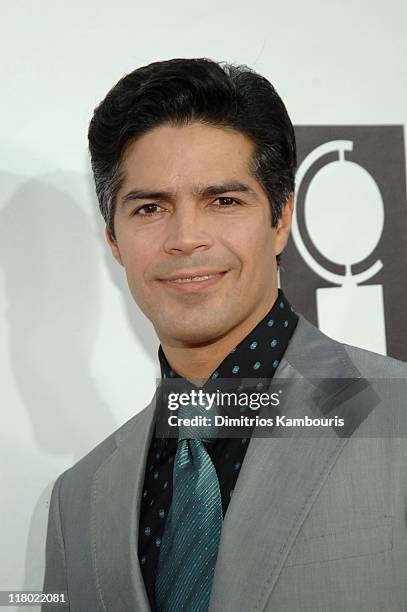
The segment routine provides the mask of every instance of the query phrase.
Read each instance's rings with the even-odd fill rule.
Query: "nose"
[[[203,212],[198,211],[190,204],[180,208],[173,212],[167,226],[168,232],[164,244],[165,251],[170,254],[182,254],[189,255],[198,250],[203,251],[208,249],[213,245],[213,240],[208,228],[205,223]]]

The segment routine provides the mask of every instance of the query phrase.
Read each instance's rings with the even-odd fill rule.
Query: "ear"
[[[290,193],[290,194],[282,210],[281,215],[276,228],[275,255],[281,254],[285,247],[287,243],[290,232],[291,227],[293,210],[294,206],[294,193]]]
[[[113,256],[119,264],[123,266],[125,264],[123,264],[119,249],[117,242],[117,240],[113,237],[111,232],[107,225],[106,224],[105,231],[105,236],[108,243],[111,249]]]

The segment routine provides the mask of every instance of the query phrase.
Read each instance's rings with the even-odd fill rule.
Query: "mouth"
[[[218,272],[195,274],[188,276],[182,274],[178,277],[174,277],[166,279],[159,279],[166,286],[175,290],[185,292],[194,292],[203,290],[220,282],[227,273],[227,271],[221,271],[223,272]]]

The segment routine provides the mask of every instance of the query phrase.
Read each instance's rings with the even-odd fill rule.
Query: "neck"
[[[194,384],[201,384],[207,379],[230,352],[235,347],[247,336],[266,315],[276,301],[278,293],[276,289],[273,293],[271,301],[262,309],[256,312],[232,329],[225,335],[213,340],[209,343],[198,347],[184,346],[173,346],[166,342],[160,339],[162,348],[167,359],[172,369],[180,376],[188,380]]]

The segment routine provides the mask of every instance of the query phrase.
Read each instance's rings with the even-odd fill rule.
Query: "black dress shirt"
[[[172,470],[178,442],[176,438],[158,438],[154,430],[147,459],[144,484],[141,502],[138,548],[138,557],[152,612],[156,610],[155,601],[155,581],[159,550],[166,520],[172,499]],[[266,316],[257,325],[226,357],[211,375],[210,379],[223,378],[231,378],[237,374],[239,378],[262,378],[271,379],[286,349],[298,321],[298,317],[286,299],[281,289],[279,289],[277,300]],[[250,439],[251,438],[219,438],[209,443],[205,443],[205,447],[211,457],[217,473],[221,492],[223,516],[225,516],[245,455]],[[179,378],[176,372],[172,370],[160,345],[158,353],[162,378]]]

